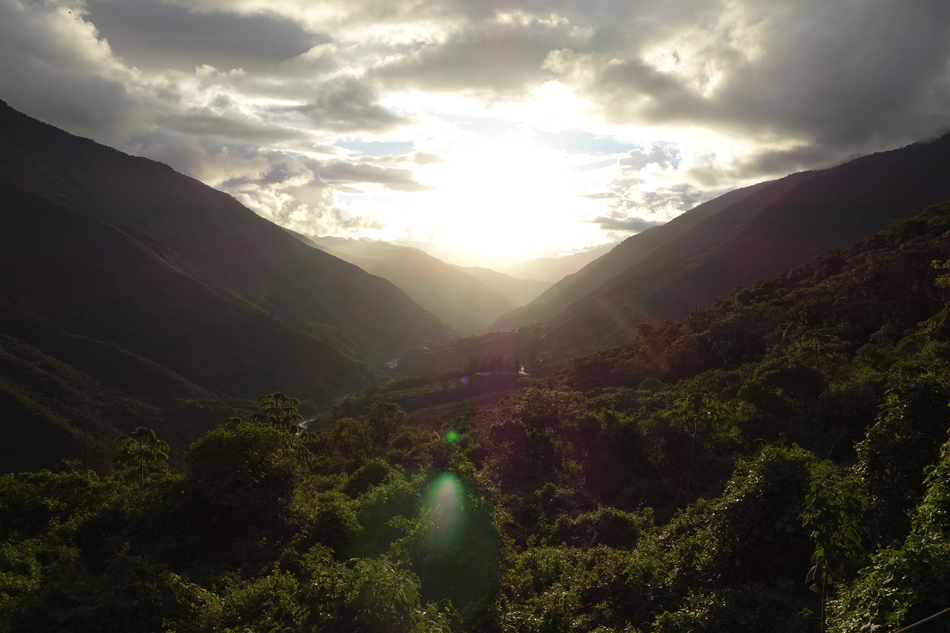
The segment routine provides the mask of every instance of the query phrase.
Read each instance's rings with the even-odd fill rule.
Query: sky
[[[502,257],[558,256],[620,241],[732,189],[807,169],[826,168],[863,154],[902,146],[950,131],[950,3],[945,0],[91,0],[0,0],[0,99],[26,114],[134,155],[150,157],[230,194],[265,218],[310,236],[366,237],[421,247],[447,260],[470,264]]]

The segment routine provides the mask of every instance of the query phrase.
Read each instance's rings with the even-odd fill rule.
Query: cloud
[[[214,137],[250,143],[272,143],[298,139],[307,133],[300,130],[280,126],[263,124],[259,119],[251,117],[233,118],[207,108],[203,108],[180,114],[160,115],[155,118],[155,122],[168,130],[201,137]]]
[[[524,143],[557,155],[567,173],[585,173],[577,218],[589,218],[606,231],[632,231],[669,218],[725,190],[794,171],[826,167],[856,155],[903,145],[950,128],[950,4],[943,2],[788,0],[584,0],[445,0],[325,0],[0,0],[0,97],[29,115],[130,152],[170,162],[175,168],[236,195],[260,213],[302,229],[308,220],[324,230],[373,231],[413,215],[400,192],[424,192],[462,162],[459,148]],[[404,226],[406,235],[422,228]]]
[[[441,164],[447,162],[446,159],[436,154],[421,151],[415,153],[413,156],[413,162],[419,165]]]
[[[304,113],[318,129],[340,132],[387,132],[409,123],[409,118],[396,114],[380,105],[375,90],[355,77],[344,76],[329,81],[318,86],[307,103],[289,108],[291,110]]]
[[[298,22],[272,13],[258,13],[245,15],[217,12],[212,14],[192,11],[183,6],[159,0],[88,0],[87,20],[95,24],[102,37],[108,40],[114,52],[126,62],[139,68],[160,71],[175,69],[186,72],[206,64],[224,69],[241,68],[248,70],[264,69],[273,64],[296,57],[327,40],[325,36],[308,32]]]
[[[617,163],[622,167],[628,167],[635,171],[639,171],[654,163],[660,169],[676,169],[681,159],[680,152],[674,143],[654,143],[648,147],[642,147],[629,152],[627,157],[620,159]]]
[[[475,20],[464,23],[441,40],[415,42],[409,51],[380,66],[374,73],[389,85],[396,87],[411,87],[438,92],[477,90],[488,90],[500,92],[523,91],[529,86],[542,83],[550,74],[541,67],[550,50],[576,43],[589,35],[572,27],[567,19],[556,16],[539,17],[520,11],[492,15],[490,19]]]
[[[601,216],[589,221],[599,225],[602,230],[611,231],[638,233],[652,227],[662,224],[662,222],[652,221],[641,218],[635,217],[614,218]]]
[[[446,163],[447,161],[439,155],[420,151],[409,154],[397,155],[388,155],[376,157],[372,156],[363,156],[358,159],[360,163],[383,165],[414,164],[419,166]]]
[[[76,6],[71,9],[53,2],[37,3],[24,3],[17,0],[0,0],[0,96],[12,106],[85,135],[97,132],[97,138],[116,143],[142,120],[141,103],[135,92],[138,75],[117,60],[107,42],[100,40],[94,26],[84,20],[82,10]]]
[[[950,54],[950,4],[903,2],[829,3],[818,0],[760,3],[747,0],[728,4],[713,15],[701,15],[662,42],[656,42],[621,55],[585,57],[583,77],[570,62],[583,52],[575,50],[563,51],[548,67],[560,71],[609,120],[617,124],[702,126],[720,133],[776,145],[795,144],[799,149],[784,154],[772,152],[774,169],[831,160],[853,152],[920,139],[950,121],[950,75],[947,71]],[[748,161],[749,169],[766,169],[769,160]]]
[[[319,172],[322,178],[330,183],[366,183],[379,184],[393,191],[414,192],[432,190],[433,188],[414,181],[414,172],[407,169],[389,168],[389,169],[370,164],[356,164],[339,161],[326,163],[320,167]]]

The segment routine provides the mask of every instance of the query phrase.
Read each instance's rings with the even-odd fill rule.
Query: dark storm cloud
[[[739,137],[748,135],[797,142],[798,149],[767,152],[747,164],[749,170],[794,169],[841,159],[845,154],[915,140],[950,122],[950,3],[881,1],[846,3],[816,1],[736,4],[741,10],[725,13],[708,29],[695,28],[654,53],[667,63],[662,71],[639,55],[601,64],[585,93],[609,120],[620,123],[684,124],[699,125]]]
[[[170,68],[188,71],[205,64],[226,70],[234,68],[256,69],[300,55],[319,43],[327,41],[327,37],[306,32],[297,22],[274,15],[258,14],[243,16],[224,13],[203,13],[193,12],[184,7],[158,0],[88,0],[88,18],[109,42],[115,52],[130,64],[140,68],[162,71]]]
[[[10,0],[0,0],[0,97],[13,107],[40,119],[86,136],[94,136],[104,142],[119,143],[125,134],[140,124],[144,118],[138,99],[129,92],[127,85],[133,74],[110,58],[109,49],[96,41],[90,28],[83,28],[80,18],[64,10],[48,13],[56,7],[37,4],[24,5]]]

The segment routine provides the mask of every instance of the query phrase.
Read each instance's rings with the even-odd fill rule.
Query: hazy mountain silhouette
[[[553,285],[553,282],[536,279],[524,279],[483,267],[466,267],[456,266],[462,271],[474,277],[504,296],[516,306],[522,306],[532,301]]]
[[[326,237],[316,238],[302,238],[306,242],[358,266],[366,271],[391,281],[420,305],[434,313],[462,333],[470,333],[487,328],[502,314],[518,305],[507,294],[522,294],[549,285],[545,282],[520,280],[488,269],[464,268],[451,265],[416,248],[398,246],[383,242]]]
[[[295,240],[230,197],[154,161],[133,157],[26,117],[0,102],[0,341],[0,399],[8,429],[50,433],[51,440],[65,442],[78,427],[94,430],[113,426],[126,429],[145,422],[164,429],[171,439],[191,428],[221,421],[228,410],[265,392],[281,389],[315,403],[374,383],[378,366],[414,344],[450,340],[453,330],[389,282]],[[6,440],[3,451],[15,457],[23,446]]]
[[[560,257],[540,257],[532,259],[517,259],[503,265],[494,265],[493,269],[518,278],[548,281],[555,283],[567,276],[573,274],[611,250],[614,246],[610,244],[596,247],[586,251]]]

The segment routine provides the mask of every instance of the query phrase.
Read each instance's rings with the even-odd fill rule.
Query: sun
[[[419,171],[419,180],[437,189],[422,195],[417,210],[421,216],[417,220],[434,230],[445,247],[499,257],[529,256],[562,245],[571,243],[582,237],[581,233],[596,234],[596,227],[583,220],[588,202],[580,195],[585,190],[578,170],[573,168],[563,155],[515,142],[483,143],[449,155],[445,163],[427,166]]]

